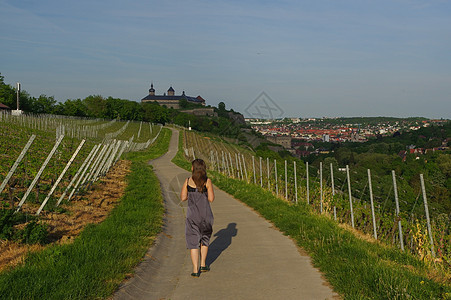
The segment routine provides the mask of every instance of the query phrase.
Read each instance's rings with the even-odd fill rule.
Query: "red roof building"
[[[0,110],[10,110],[10,108],[2,103],[0,103]]]

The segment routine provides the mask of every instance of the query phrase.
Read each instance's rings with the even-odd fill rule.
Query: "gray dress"
[[[188,185],[187,187],[188,191],[188,208],[187,208],[185,228],[186,244],[188,249],[199,249],[200,245],[209,246],[210,239],[212,232],[212,227],[214,219],[208,198],[206,188],[204,192],[199,192],[197,188],[194,188]]]

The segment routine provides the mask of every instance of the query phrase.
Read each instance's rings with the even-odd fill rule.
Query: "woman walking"
[[[186,216],[185,228],[186,242],[187,247],[190,251],[193,268],[192,277],[199,277],[201,272],[205,272],[211,270],[206,264],[206,259],[212,231],[213,219],[213,215],[211,210],[210,203],[214,201],[214,192],[212,184],[206,173],[206,163],[201,159],[195,159],[192,163],[192,176],[185,180],[180,195],[182,201],[188,200],[188,206]],[[200,249],[200,267],[199,264],[199,247]]]

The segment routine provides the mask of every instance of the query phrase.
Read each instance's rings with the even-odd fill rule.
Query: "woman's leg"
[[[193,273],[198,273],[199,271],[199,249],[190,249],[191,256],[193,267]]]
[[[208,252],[208,246],[201,245],[201,262],[200,266],[203,267],[207,266],[206,265],[206,259]]]

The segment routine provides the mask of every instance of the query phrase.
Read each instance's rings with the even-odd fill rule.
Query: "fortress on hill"
[[[175,90],[171,87],[167,90],[167,94],[165,93],[162,95],[155,95],[155,90],[152,82],[149,90],[149,94],[145,97],[141,99],[141,102],[156,102],[161,105],[164,105],[169,108],[180,109],[179,100],[185,100],[192,103],[199,104],[205,106],[205,100],[201,96],[193,97],[185,95],[184,90],[181,95],[175,95]]]

